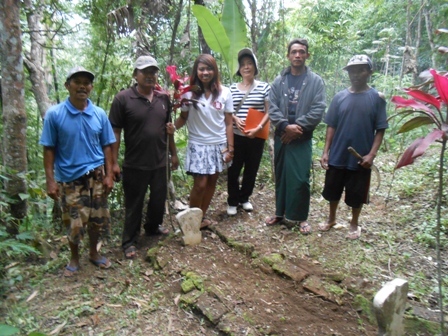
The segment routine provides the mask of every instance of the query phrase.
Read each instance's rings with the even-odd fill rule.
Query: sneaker
[[[229,216],[233,216],[237,214],[237,206],[230,206],[230,204],[227,208],[227,213]]]
[[[253,207],[251,203],[248,201],[246,202],[241,204],[243,209],[248,212],[253,211]]]

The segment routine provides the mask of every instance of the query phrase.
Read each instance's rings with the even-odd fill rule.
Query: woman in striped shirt
[[[230,88],[232,94],[235,113],[233,117],[234,127],[234,156],[232,165],[228,170],[228,203],[227,214],[232,216],[237,214],[237,208],[240,204],[245,211],[252,211],[253,207],[249,200],[254,188],[257,174],[263,152],[265,140],[256,136],[269,121],[268,112],[268,97],[270,88],[267,83],[255,80],[255,77],[258,73],[257,60],[252,50],[248,48],[243,48],[238,54],[239,69],[236,74],[242,78],[241,82],[233,84]],[[253,108],[261,112],[265,113],[259,125],[254,128],[244,130],[247,124],[245,123],[249,108]],[[239,184],[239,176],[244,166],[242,185]]]

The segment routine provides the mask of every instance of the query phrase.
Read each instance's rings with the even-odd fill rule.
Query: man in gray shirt
[[[324,82],[321,77],[310,70],[306,65],[306,60],[310,57],[307,39],[293,39],[288,45],[287,57],[291,64],[272,82],[269,98],[269,116],[272,123],[275,127],[274,150],[276,206],[275,215],[266,219],[266,225],[275,225],[284,219],[298,223],[301,234],[311,234],[311,225],[307,222],[309,213],[310,195],[310,171],[312,160],[312,133],[321,120],[326,107]]]

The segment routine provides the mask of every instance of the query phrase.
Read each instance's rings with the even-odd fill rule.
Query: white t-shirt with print
[[[182,111],[188,111],[187,125],[189,134],[189,141],[192,143],[204,145],[214,145],[228,142],[227,141],[225,119],[225,113],[232,113],[234,112],[232,95],[227,87],[221,86],[221,92],[217,99],[213,100],[212,94],[207,100],[203,94],[199,99],[199,103],[197,105],[197,110],[192,104],[181,108]],[[192,92],[187,92],[182,97],[188,99],[192,97]]]

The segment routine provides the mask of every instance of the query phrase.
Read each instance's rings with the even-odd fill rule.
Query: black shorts
[[[371,169],[366,169],[362,168],[356,171],[345,169],[338,169],[331,165],[326,172],[324,189],[321,195],[328,201],[339,201],[341,198],[343,190],[345,189],[345,203],[352,208],[360,208],[364,204],[369,204],[369,189],[370,185]]]

